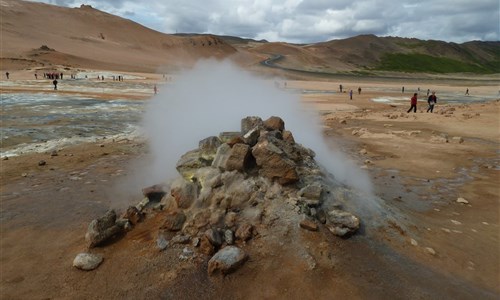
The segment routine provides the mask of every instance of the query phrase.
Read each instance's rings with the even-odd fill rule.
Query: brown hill
[[[470,42],[462,44],[394,37],[379,37],[372,35],[362,35],[350,38],[306,45],[257,41],[235,37],[197,34],[166,34],[152,30],[132,21],[97,10],[87,5],[71,8],[17,0],[2,0],[0,4],[1,50],[1,70],[44,68],[85,68],[127,71],[162,72],[192,64],[200,58],[230,58],[241,65],[264,71],[259,63],[269,57],[275,56],[280,58],[267,64],[281,68],[325,74],[365,71],[381,74],[380,71],[453,73],[460,72],[485,73],[497,73],[500,68],[500,42]]]
[[[9,64],[9,59],[23,59],[39,66],[55,65],[74,66],[85,66],[90,68],[103,69],[107,68],[123,70],[146,71],[157,71],[161,65],[176,66],[193,63],[197,59],[203,57],[213,57],[217,58],[228,57],[236,53],[236,49],[216,36],[208,35],[203,35],[192,37],[181,37],[165,34],[152,30],[134,22],[97,10],[85,5],[78,8],[68,8],[45,4],[13,0],[6,0],[1,2],[2,58],[2,64]],[[56,51],[46,51],[39,48],[43,45]]]

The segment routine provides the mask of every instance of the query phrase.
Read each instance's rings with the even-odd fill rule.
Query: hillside
[[[279,55],[280,59],[273,62],[274,66],[287,69],[326,74],[349,73],[383,74],[387,71],[394,72],[444,73],[472,73],[483,74],[500,73],[500,42],[484,42],[474,41],[461,44],[394,37],[379,37],[372,35],[362,35],[350,38],[306,45],[261,41],[237,37],[200,34],[166,34],[150,29],[132,21],[97,10],[87,5],[71,8],[17,0],[4,0],[0,2],[1,52],[1,70],[34,69],[86,68],[146,72],[162,72],[189,66],[201,58],[231,58],[242,66],[265,71],[258,63],[269,57]]]
[[[45,4],[13,0],[6,0],[1,2],[1,9],[0,13],[2,36],[2,66],[11,64],[12,60],[23,61],[27,65],[34,67],[57,65],[76,67],[87,67],[99,69],[113,69],[156,72],[161,65],[174,66],[189,64],[202,57],[214,57],[219,58],[228,57],[236,53],[236,49],[218,37],[209,35],[202,35],[194,37],[181,37],[165,34],[152,30],[134,22],[100,11],[84,5],[78,8],[68,8]],[[45,51],[40,48],[43,44],[55,51]]]

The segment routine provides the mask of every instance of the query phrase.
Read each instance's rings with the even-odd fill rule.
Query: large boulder
[[[222,144],[220,139],[219,138],[215,136],[211,136],[200,141],[199,144],[199,152],[200,158],[207,161],[211,163],[215,156],[218,147]]]
[[[185,153],[178,161],[176,165],[176,168],[180,175],[182,175],[187,181],[191,178],[197,169],[210,165],[212,161],[204,160],[200,159],[200,153],[199,149],[195,149]]]
[[[89,248],[92,248],[100,245],[107,241],[116,235],[122,232],[122,228],[116,224],[116,212],[113,210],[108,210],[105,215],[99,218],[92,220],[89,225],[87,231],[85,235],[85,239],[87,243]]]
[[[172,213],[167,215],[164,222],[161,226],[160,229],[164,229],[172,232],[181,230],[185,221],[186,221],[186,215],[181,211],[175,211]]]
[[[245,171],[249,164],[251,157],[250,146],[245,144],[235,144],[232,148],[226,162],[225,168],[227,171],[231,171],[235,170],[240,171]]]
[[[262,119],[260,117],[254,116],[250,116],[243,118],[241,121],[241,134],[244,135],[251,130],[255,128],[259,128],[262,127],[263,123]]]
[[[263,139],[256,144],[252,149],[252,155],[256,158],[256,163],[260,168],[260,174],[265,177],[278,182],[283,185],[293,183],[299,180],[299,177],[296,170],[296,164],[293,160],[289,159],[283,151],[273,143],[266,139]]]
[[[335,235],[342,237],[347,237],[351,235],[356,232],[359,228],[360,224],[359,218],[358,218],[350,213],[345,211],[334,209],[328,213],[327,218],[327,222],[326,226],[329,230],[331,232]]]
[[[237,247],[233,246],[226,246],[215,254],[208,262],[208,274],[211,275],[218,273],[225,275],[230,273],[234,271],[239,267],[244,264],[247,259],[248,259],[248,255],[241,249]]]
[[[279,117],[275,116],[272,116],[263,122],[263,126],[268,130],[271,131],[276,130],[282,132],[285,128],[285,124],[283,120]]]
[[[186,209],[190,207],[197,198],[198,196],[198,186],[196,183],[179,178],[180,179],[175,180],[171,188],[171,194],[175,199],[178,208]],[[192,177],[194,177],[194,172]]]

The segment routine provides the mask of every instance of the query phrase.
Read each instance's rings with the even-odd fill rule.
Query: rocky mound
[[[286,226],[317,232],[322,226],[337,236],[347,237],[356,232],[360,223],[359,218],[343,210],[331,191],[335,188],[325,171],[314,161],[315,152],[295,142],[292,133],[285,129],[284,121],[278,117],[271,117],[264,121],[258,117],[247,117],[241,120],[241,131],[227,132],[201,140],[198,148],[184,154],[177,163],[177,170],[181,176],[167,184],[156,185],[143,189],[145,197],[138,205],[129,207],[120,219],[112,209],[104,216],[91,222],[85,237],[89,248],[103,245],[108,240],[133,229],[136,224],[151,215],[161,216],[164,220],[161,226],[151,230],[158,231],[157,246],[161,251],[176,245],[189,245],[184,248],[186,257],[197,255],[209,257],[208,272],[227,274],[245,262],[248,256],[244,249],[249,241],[258,235],[273,229],[273,222],[280,217]],[[90,270],[89,266],[82,266],[81,269]]]

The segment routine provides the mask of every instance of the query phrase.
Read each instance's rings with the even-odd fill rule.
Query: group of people
[[[351,90],[353,89],[349,90],[349,97],[351,101],[353,98],[353,90]],[[340,93],[342,93],[344,88],[342,84],[341,85],[340,83],[339,88]],[[360,87],[358,87],[358,95],[361,94],[362,88]]]
[[[437,102],[437,95],[436,97],[435,92],[434,90],[430,96],[429,94],[427,101],[428,103],[428,107],[427,112],[431,112],[432,114],[435,105]],[[407,112],[408,113],[409,113],[413,110],[414,113],[416,113],[417,107],[417,103],[418,93],[414,93],[410,100],[410,103],[411,105]]]

